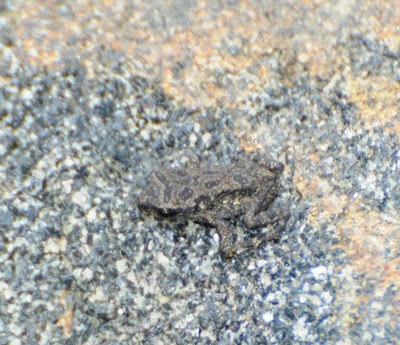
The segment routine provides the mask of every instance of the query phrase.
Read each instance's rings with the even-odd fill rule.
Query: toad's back
[[[277,174],[251,161],[247,162],[241,162],[225,165],[202,168],[171,168],[160,170],[155,170],[149,175],[147,187],[141,193],[139,199],[139,207],[142,209],[150,209],[161,215],[170,215],[194,213],[199,211],[205,207],[205,205],[212,206],[220,199],[230,195],[241,193],[245,197],[254,194],[256,190],[264,187],[270,189],[270,185],[275,183]]]

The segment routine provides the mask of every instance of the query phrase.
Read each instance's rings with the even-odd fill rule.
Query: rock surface
[[[394,344],[399,338],[400,239],[399,56],[400,4],[383,1],[229,1],[223,2],[182,0],[134,2],[86,1],[78,3],[31,1],[0,1],[0,344]],[[144,185],[145,177],[155,167],[179,166],[194,158],[202,165],[232,162],[242,152],[267,151],[286,163],[281,192],[291,207],[291,216],[280,239],[224,263],[218,255],[218,242],[191,222],[184,224],[143,220],[134,199]],[[239,221],[231,225],[243,229]]]

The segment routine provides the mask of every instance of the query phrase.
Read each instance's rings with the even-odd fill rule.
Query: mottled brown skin
[[[276,197],[277,187],[277,180],[285,168],[283,164],[267,156],[262,158],[256,156],[252,159],[246,159],[232,164],[198,168],[184,167],[155,170],[149,175],[146,188],[138,195],[138,205],[141,210],[152,214],[159,218],[182,216],[192,219],[196,223],[205,224],[215,227],[220,237],[220,243],[219,252],[224,259],[232,257],[240,248],[255,247],[264,241],[277,238],[283,229],[289,215],[288,208],[281,206],[270,210],[269,207]],[[244,222],[247,228],[253,229],[276,223],[273,229],[247,241],[239,241],[234,245],[232,233],[229,228],[229,220],[244,214]]]

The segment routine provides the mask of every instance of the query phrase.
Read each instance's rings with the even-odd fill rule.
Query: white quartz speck
[[[168,269],[170,264],[170,262],[168,258],[161,252],[159,252],[157,256],[158,262],[166,269]]]
[[[94,222],[97,218],[97,212],[96,208],[91,208],[88,212],[86,216],[86,219],[90,222]]]
[[[5,145],[4,144],[0,144],[0,155],[4,155],[7,151],[7,149]]]
[[[262,318],[265,323],[269,323],[273,321],[274,320],[274,316],[272,312],[266,312],[262,314]]]
[[[78,279],[85,280],[83,281],[88,281],[92,279],[93,277],[93,271],[88,268],[82,269],[83,268],[78,268],[73,270],[73,275]]]
[[[313,276],[316,280],[325,280],[327,275],[327,268],[324,266],[319,266],[312,268],[310,271]]]
[[[72,188],[72,180],[64,180],[66,181],[62,181],[63,192],[67,194],[69,194],[71,192]]]
[[[212,142],[212,137],[211,133],[207,132],[202,136],[202,141],[203,141],[207,149],[208,148],[211,146]]]
[[[190,146],[192,146],[192,147],[196,144],[197,140],[197,135],[193,133],[191,134],[190,134],[189,138]]]
[[[80,190],[76,192],[72,195],[71,200],[72,202],[77,204],[81,206],[82,208],[86,209],[90,206],[89,204],[90,196],[87,190],[83,189],[80,189]]]
[[[49,253],[60,253],[66,251],[67,241],[65,237],[60,237],[62,238],[49,238],[46,242],[44,246],[44,252]]]
[[[117,261],[116,262],[116,267],[119,273],[121,273],[125,272],[129,269],[128,260],[124,259],[122,259]]]
[[[136,276],[133,272],[129,272],[127,276],[127,280],[133,283],[135,283],[137,280]]]
[[[104,292],[103,287],[100,286],[96,288],[94,293],[88,298],[90,302],[103,302],[107,300],[108,298],[106,294]]]

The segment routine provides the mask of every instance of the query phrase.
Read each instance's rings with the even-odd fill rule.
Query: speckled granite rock
[[[398,322],[400,312],[398,247],[400,243],[399,130],[399,37],[394,28],[399,26],[400,6],[382,1],[352,2],[231,1],[221,4],[187,1],[112,2],[74,4],[33,1],[0,2],[0,344],[394,344],[400,337]],[[188,222],[159,222],[139,214],[135,198],[144,185],[145,177],[155,166],[167,167],[195,160],[198,164],[229,163],[241,153],[268,150],[287,165],[279,190],[291,209],[291,216],[280,239],[224,262],[218,255],[218,244],[211,229]],[[231,227],[243,228],[240,218]]]

